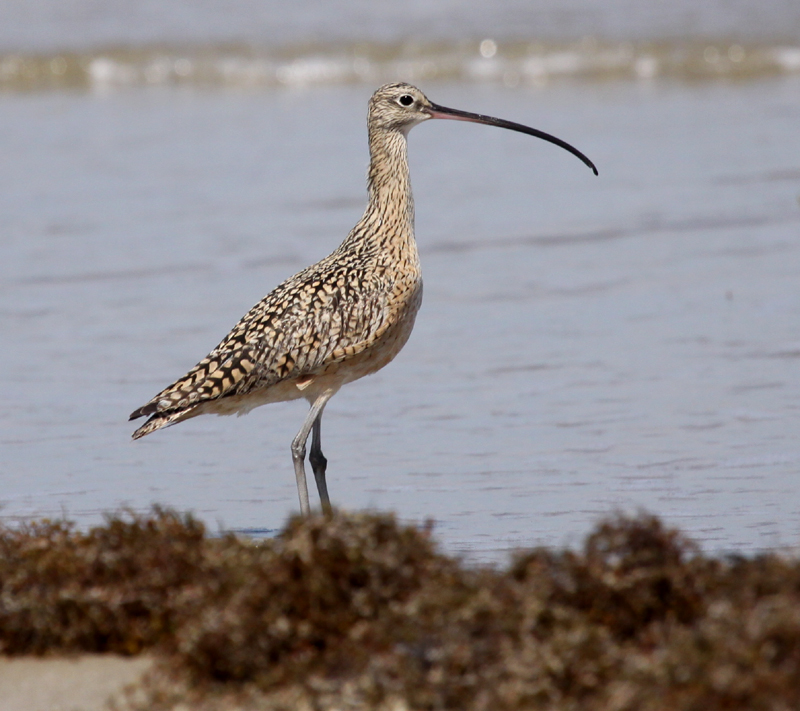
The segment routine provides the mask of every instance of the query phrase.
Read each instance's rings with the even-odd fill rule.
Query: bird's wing
[[[392,323],[385,285],[359,279],[359,275],[351,273],[320,273],[319,269],[309,268],[283,283],[252,308],[218,346],[184,376],[166,388],[145,405],[132,413],[130,419],[146,416],[170,417],[168,424],[177,420],[179,414],[204,402],[232,395],[239,395],[286,380],[317,372],[328,364],[345,360],[363,351],[383,335]]]

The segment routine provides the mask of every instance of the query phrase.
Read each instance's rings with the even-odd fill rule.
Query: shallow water
[[[446,547],[489,561],[514,546],[577,542],[598,517],[615,509],[646,508],[681,526],[713,550],[746,550],[796,545],[800,528],[800,379],[800,204],[800,78],[790,77],[744,83],[603,82],[529,87],[439,82],[422,86],[434,101],[536,125],[575,144],[598,164],[599,179],[566,152],[525,136],[468,124],[437,122],[414,129],[409,139],[426,297],[412,339],[393,365],[341,391],[327,408],[323,433],[332,499],[340,507],[394,509],[406,520],[434,519]],[[332,250],[360,215],[364,205],[365,105],[373,86],[351,85],[303,90],[210,90],[169,88],[0,94],[0,148],[5,168],[0,175],[0,326],[2,337],[0,432],[3,518],[64,513],[85,524],[123,503],[141,509],[154,502],[195,511],[216,528],[276,529],[297,506],[288,445],[304,417],[305,403],[273,405],[241,418],[199,418],[132,443],[127,415],[202,357],[248,308],[279,281]]]

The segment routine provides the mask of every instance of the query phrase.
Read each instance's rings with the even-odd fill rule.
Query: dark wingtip
[[[144,416],[150,415],[155,413],[157,407],[155,403],[148,403],[148,404],[137,409],[132,412],[129,417],[129,421],[137,419]]]
[[[132,433],[132,439],[136,440],[141,438],[160,427],[164,419],[164,418],[157,415],[152,415],[148,420]],[[146,406],[132,413],[130,420],[151,413],[142,412],[148,406]]]

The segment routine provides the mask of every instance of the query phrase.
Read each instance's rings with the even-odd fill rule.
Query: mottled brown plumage
[[[182,377],[131,414],[131,419],[149,415],[149,419],[132,434],[136,440],[158,429],[203,414],[241,414],[263,404],[306,397],[313,406],[292,447],[302,512],[308,514],[309,506],[303,465],[306,439],[313,427],[311,461],[324,509],[330,509],[325,480],[326,462],[320,447],[320,421],[325,404],[342,385],[379,370],[394,358],[410,336],[422,296],[422,280],[414,233],[414,212],[406,153],[406,134],[414,125],[430,118],[447,118],[491,124],[536,135],[570,150],[591,166],[591,162],[573,148],[549,135],[520,125],[436,106],[412,85],[397,83],[381,87],[370,99],[368,111],[370,162],[368,177],[369,203],[363,216],[335,252],[285,281],[254,306],[213,351]]]

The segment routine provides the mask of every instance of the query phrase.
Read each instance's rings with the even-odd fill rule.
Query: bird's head
[[[370,99],[368,111],[368,123],[371,128],[399,131],[405,134],[414,126],[423,121],[432,118],[431,112],[432,104],[420,90],[409,84],[400,82],[385,85],[378,89]]]
[[[395,131],[406,135],[413,126],[429,119],[446,119],[464,121],[499,127],[531,135],[554,144],[570,152],[581,160],[597,174],[597,170],[592,161],[581,152],[563,140],[539,130],[520,124],[488,116],[445,107],[432,103],[418,88],[403,82],[385,84],[375,92],[370,100],[368,110],[368,125],[371,130]]]

